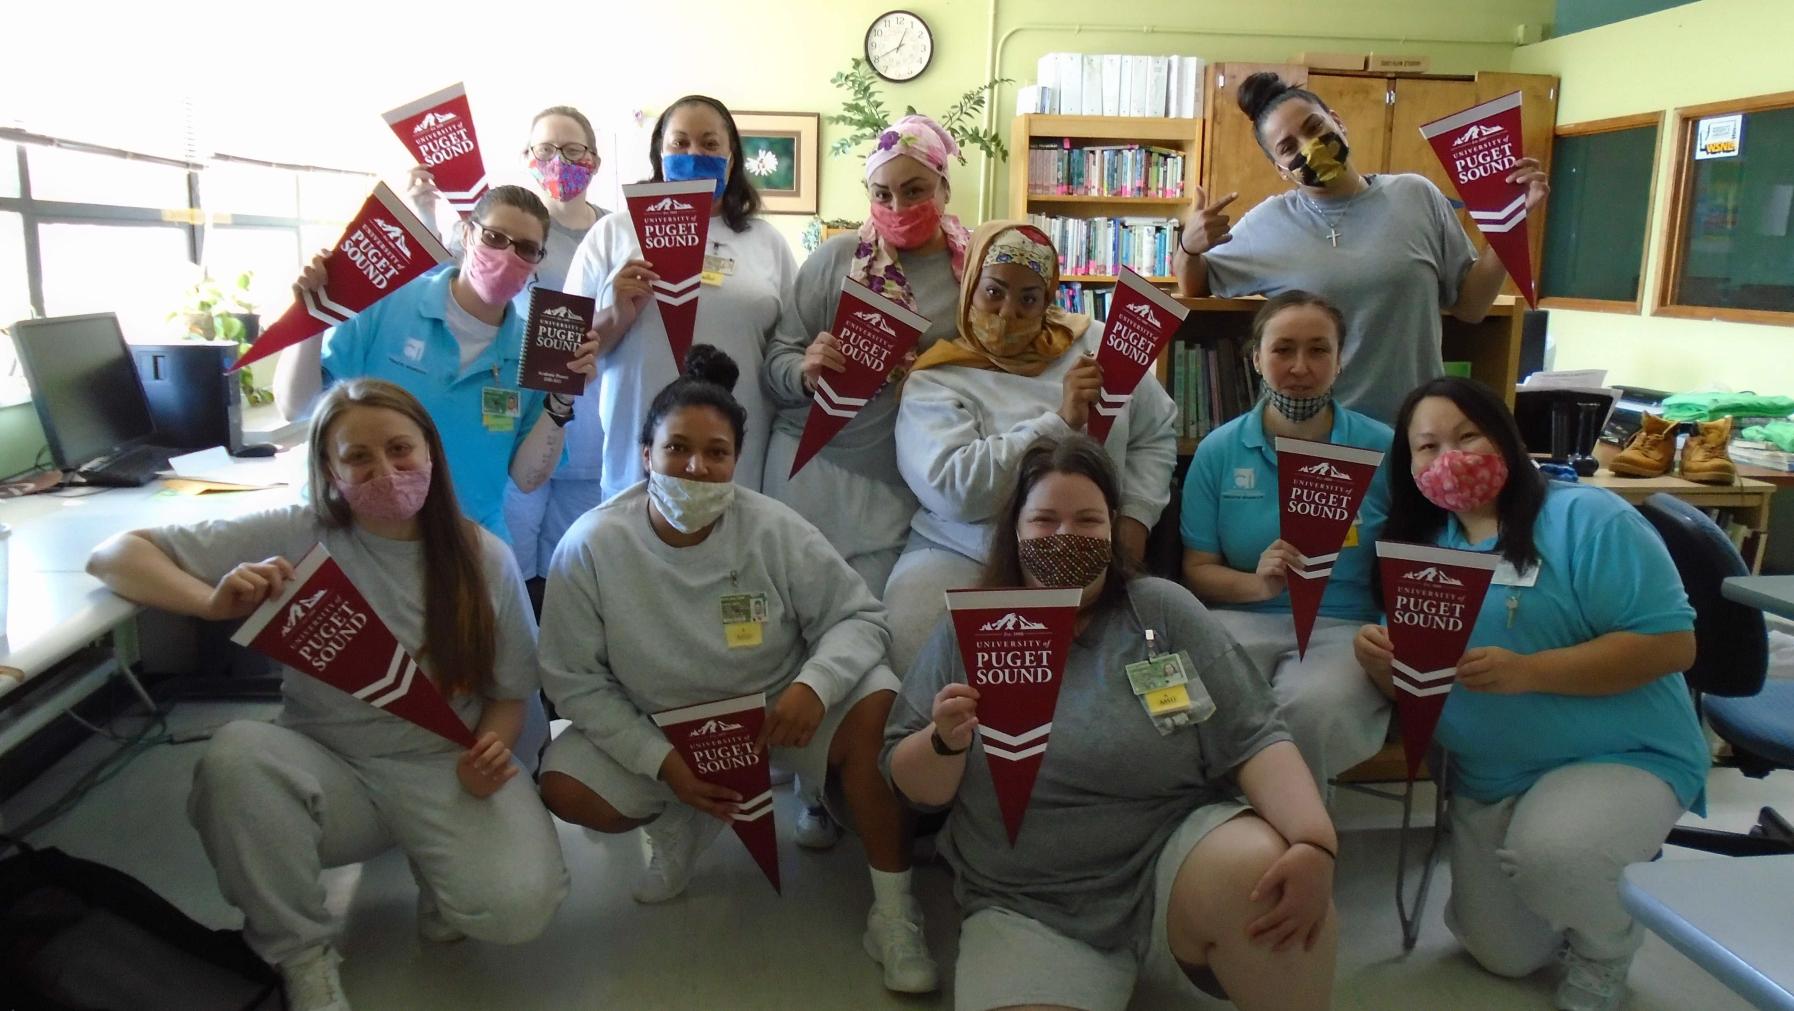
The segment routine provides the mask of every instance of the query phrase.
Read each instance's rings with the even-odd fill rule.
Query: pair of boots
[[[1660,477],[1669,474],[1675,462],[1675,435],[1678,424],[1648,413],[1643,416],[1643,423],[1624,449],[1610,464],[1611,471],[1618,476],[1640,478]],[[1697,423],[1697,431],[1686,440],[1681,453],[1680,476],[1689,481],[1714,484],[1732,484],[1737,478],[1736,467],[1729,457],[1728,446],[1734,424],[1728,416],[1716,421]]]

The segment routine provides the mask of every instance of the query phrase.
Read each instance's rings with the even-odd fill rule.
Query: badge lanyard
[[[1181,727],[1202,723],[1214,714],[1216,706],[1199,677],[1194,677],[1194,665],[1186,652],[1159,653],[1155,631],[1146,627],[1135,608],[1134,616],[1145,630],[1146,659],[1126,665],[1124,670],[1132,689],[1155,728],[1163,737]]]

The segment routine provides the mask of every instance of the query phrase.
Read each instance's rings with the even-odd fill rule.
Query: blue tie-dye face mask
[[[697,179],[715,179],[714,199],[721,201],[728,179],[728,159],[722,156],[678,153],[674,154],[663,154],[661,161],[663,178],[668,181],[681,181]]]

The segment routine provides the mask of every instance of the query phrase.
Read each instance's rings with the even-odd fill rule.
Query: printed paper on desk
[[[1132,269],[1122,266],[1103,330],[1103,341],[1096,357],[1104,383],[1087,422],[1087,433],[1099,443],[1105,441],[1117,417],[1125,410],[1134,391],[1186,317],[1188,310]]]
[[[681,181],[624,185],[622,190],[643,256],[659,279],[653,283],[655,300],[662,319],[676,370],[683,372],[686,353],[692,345],[715,181],[697,179]]]
[[[1017,838],[1050,736],[1082,592],[1081,588],[1040,588],[1036,589],[948,590],[946,596],[969,686],[979,691],[977,730],[1012,846]]]
[[[734,790],[744,798],[733,817],[732,828],[775,889],[782,893],[768,753],[755,747],[767,713],[765,694],[759,693],[653,714],[653,719],[696,776],[704,782]]]
[[[1431,743],[1438,718],[1455,683],[1458,664],[1479,615],[1494,571],[1500,562],[1499,555],[1390,541],[1376,542],[1390,638],[1394,653],[1393,672],[1397,713],[1410,781],[1415,777]]]
[[[1522,137],[1522,92],[1515,92],[1419,127],[1455,185],[1472,218],[1530,306],[1538,307],[1528,240],[1526,201],[1528,186],[1506,181],[1515,163],[1524,156]]]
[[[384,183],[378,183],[324,261],[326,278],[319,291],[305,290],[232,366],[231,372],[345,322],[418,277],[451,258],[446,248]]]
[[[1383,457],[1382,452],[1277,436],[1274,444],[1278,457],[1280,501],[1280,536],[1302,555],[1300,562],[1287,573],[1287,587],[1291,602],[1299,653],[1303,658],[1328,581]]]
[[[464,85],[458,82],[440,91],[385,113],[383,118],[418,163],[429,169],[437,187],[452,208],[463,217],[470,215],[474,206],[489,188]]]
[[[851,278],[843,278],[837,311],[830,330],[847,362],[845,371],[838,373],[825,369],[821,371],[790,473],[792,477],[877,395],[894,369],[916,346],[931,321],[871,291]]]
[[[320,543],[297,564],[295,575],[281,595],[263,603],[234,634],[231,641],[251,648],[383,710],[433,732],[466,749],[475,743],[474,735],[449,704],[427,672],[423,671]]]

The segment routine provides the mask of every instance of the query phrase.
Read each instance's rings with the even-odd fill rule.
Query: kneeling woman
[[[1500,553],[1502,558],[1435,732],[1450,757],[1452,893],[1446,923],[1482,966],[1503,976],[1527,976],[1560,956],[1567,969],[1557,994],[1560,1009],[1617,1007],[1642,930],[1619,901],[1618,874],[1627,864],[1651,859],[1686,809],[1701,810],[1709,758],[1681,671],[1694,659],[1693,613],[1666,548],[1637,510],[1607,490],[1545,481],[1529,460],[1512,416],[1487,388],[1466,379],[1431,380],[1410,394],[1400,409],[1387,469],[1392,489],[1385,538]],[[1390,694],[1390,646],[1386,628],[1368,624],[1355,644],[1365,670]]]
[[[1139,978],[1195,998],[1191,980],[1212,975],[1240,1008],[1324,1008],[1330,998],[1337,933],[1331,898],[1336,838],[1313,781],[1275,713],[1275,700],[1255,667],[1186,589],[1167,581],[1135,575],[1117,550],[1122,498],[1108,455],[1086,436],[1067,436],[1063,442],[1040,442],[1022,455],[1014,496],[1000,507],[983,586],[1084,584],[1083,600],[1056,710],[1051,744],[1015,845],[1009,841],[981,745],[975,748],[979,695],[968,685],[950,622],[942,621],[910,672],[886,730],[885,768],[896,789],[915,805],[951,809],[940,850],[954,869],[963,910],[954,1004],[962,1011],[1027,1005],[1117,1010],[1126,1006]],[[1147,656],[1149,640],[1161,651],[1183,651],[1218,708],[1206,722],[1160,733],[1120,672]]]
[[[747,415],[730,393],[738,374],[733,360],[709,345],[693,346],[684,375],[658,392],[644,419],[639,442],[647,478],[576,521],[554,554],[545,594],[540,658],[545,691],[574,726],[554,741],[544,759],[541,789],[550,810],[567,821],[612,834],[644,827],[651,858],[634,898],[659,903],[683,893],[698,857],[744,798],[698,779],[650,718],[654,713],[760,691],[770,698],[764,738],[776,761],[816,784],[836,773],[872,868],[874,899],[863,944],[884,967],[885,986],[901,992],[929,992],[939,984],[923,940],[920,908],[910,896],[909,846],[901,806],[877,770],[882,731],[899,683],[884,661],[890,639],[882,607],[821,534],[787,506],[732,482]],[[747,635],[727,635],[722,613],[744,598],[761,617]]]
[[[326,392],[311,418],[309,501],[241,518],[127,532],[97,547],[87,569],[122,597],[167,611],[215,620],[242,619],[284,587],[298,561],[319,541],[476,733],[476,745],[464,753],[431,732],[293,670],[283,670],[283,706],[274,724],[237,720],[218,730],[198,764],[188,810],[229,901],[245,912],[245,937],[256,953],[282,970],[289,1007],[345,1009],[321,878],[322,869],[366,860],[396,844],[405,852],[419,885],[418,930],[427,940],[446,941],[468,936],[509,944],[534,938],[545,928],[568,886],[553,822],[511,758],[537,685],[534,622],[511,551],[498,537],[461,517],[436,428],[418,401],[396,385],[355,378]]]

